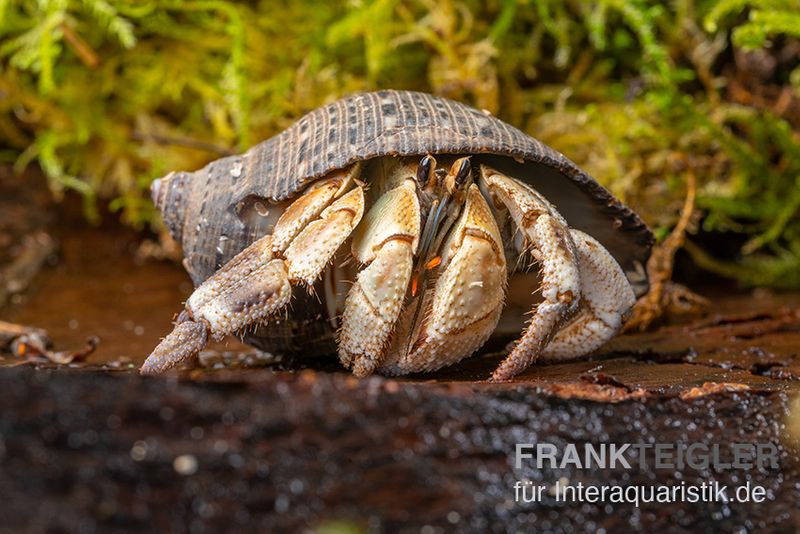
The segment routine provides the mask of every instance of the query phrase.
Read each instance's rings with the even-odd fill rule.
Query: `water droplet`
[[[143,441],[140,440],[135,442],[130,451],[131,458],[135,461],[141,461],[145,459],[147,455],[147,444]]]
[[[109,429],[114,430],[119,429],[122,423],[121,418],[117,415],[113,414],[109,415],[106,421],[106,424]]]
[[[260,202],[256,202],[254,205],[255,210],[260,216],[265,217],[269,215],[269,211],[267,207],[264,203]]]
[[[198,463],[196,457],[190,454],[184,454],[186,455],[181,455],[175,458],[173,462],[173,468],[178,474],[186,476],[196,473],[198,468]]]
[[[274,504],[274,508],[276,512],[281,513],[285,513],[289,508],[290,503],[288,498],[283,495],[279,495],[275,500]]]

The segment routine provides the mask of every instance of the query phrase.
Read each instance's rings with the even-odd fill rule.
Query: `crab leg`
[[[573,319],[561,329],[543,351],[541,358],[549,360],[560,360],[574,358],[594,351],[618,333],[636,301],[634,292],[618,263],[604,247],[592,237],[578,230],[572,229],[570,231],[576,246],[582,289],[582,298],[579,310]]]
[[[353,236],[353,255],[357,261],[368,266],[359,273],[355,283],[347,295],[338,347],[342,364],[352,368],[354,374],[360,377],[370,375],[381,362],[388,347],[390,337],[399,316],[411,275],[415,251],[419,242],[420,226],[420,207],[416,192],[416,182],[412,179],[405,179],[401,185],[383,194],[372,207]]]
[[[543,300],[536,308],[527,329],[510,354],[493,373],[492,380],[497,381],[508,380],[531,365],[563,325],[577,312],[581,296],[581,281],[575,243],[565,220],[545,198],[527,185],[482,166],[481,177],[491,196],[505,205],[516,225],[530,243],[531,251],[541,268],[541,292]]]
[[[419,326],[414,325],[414,306],[409,306],[405,311],[380,372],[395,375],[434,370],[454,363],[470,355],[486,341],[495,328],[502,309],[507,278],[506,264],[499,232],[494,216],[477,186],[473,184],[467,189],[465,206],[442,249],[440,269],[433,291],[424,292],[420,298],[427,299],[422,304],[425,313]]]
[[[197,288],[189,298],[174,330],[155,349],[142,366],[140,373],[151,374],[163,372],[194,356],[207,345],[209,337],[218,340],[243,328],[266,319],[285,306],[291,298],[292,285],[302,284],[311,285],[360,221],[364,207],[364,195],[360,184],[353,187],[357,166],[334,174],[303,195],[284,212],[276,224],[273,234],[261,238],[246,248]]]

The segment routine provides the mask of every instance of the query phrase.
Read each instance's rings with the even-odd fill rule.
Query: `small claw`
[[[207,323],[188,320],[176,325],[172,332],[165,337],[147,358],[140,369],[140,374],[145,375],[161,374],[194,357],[207,345],[209,337],[209,327]]]
[[[284,252],[287,262],[289,280],[300,281],[310,286],[316,280],[335,253],[358,225],[362,218],[364,207],[364,193],[362,187],[356,187],[323,210],[319,217],[308,224],[293,240]]]

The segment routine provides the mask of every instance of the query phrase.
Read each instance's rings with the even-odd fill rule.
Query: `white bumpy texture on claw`
[[[442,261],[433,291],[425,292],[426,300],[423,304],[424,314],[419,328],[412,330],[413,305],[406,309],[380,373],[394,375],[431,371],[450,365],[469,356],[485,342],[494,330],[500,317],[504,300],[507,272],[500,234],[494,216],[476,185],[470,185],[464,209],[443,248]]]
[[[381,195],[353,236],[353,255],[359,263],[369,265],[359,273],[346,299],[338,348],[342,364],[352,369],[356,376],[370,375],[382,361],[388,346],[389,340],[399,316],[411,275],[415,251],[417,247],[420,233],[420,210],[414,179],[407,179],[399,186]]]

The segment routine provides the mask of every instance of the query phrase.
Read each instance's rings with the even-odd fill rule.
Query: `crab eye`
[[[436,165],[436,161],[431,155],[425,155],[420,161],[418,166],[416,179],[419,184],[423,186],[428,184]]]
[[[453,194],[459,190],[463,190],[471,177],[471,165],[468,157],[460,158],[453,163],[445,180],[445,188],[448,194]]]
[[[457,162],[459,165],[456,175],[455,180],[455,184],[457,188],[461,189],[467,181],[471,174],[471,166],[470,162],[468,158],[462,158]]]

